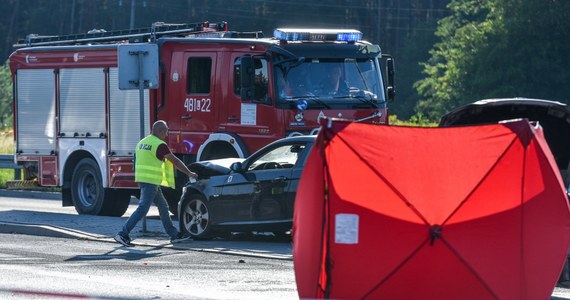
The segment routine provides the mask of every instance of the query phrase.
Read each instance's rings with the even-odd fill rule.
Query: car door
[[[291,183],[294,167],[298,158],[298,154],[293,152],[297,146],[290,144],[280,144],[257,153],[249,159],[245,161],[241,172],[235,172],[229,175],[223,188],[222,193],[217,201],[219,206],[223,210],[221,223],[233,222],[246,224],[250,223],[290,221],[292,216],[291,203],[291,197],[287,195]]]
[[[299,144],[291,150],[297,153],[297,159],[295,164],[292,169],[291,176],[289,180],[288,179],[289,183],[285,192],[284,199],[285,214],[290,218],[292,218],[293,214],[295,197],[303,170],[313,143],[311,142],[304,144]]]

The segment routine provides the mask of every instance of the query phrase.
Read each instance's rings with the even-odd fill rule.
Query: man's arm
[[[164,156],[164,158],[168,159],[176,168],[190,177],[195,179],[199,176],[197,174],[189,170],[185,164],[177,157],[174,154],[170,153]]]

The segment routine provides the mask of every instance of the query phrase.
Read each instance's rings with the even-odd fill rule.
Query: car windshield
[[[304,145],[285,145],[276,148],[261,156],[257,159],[251,162],[248,168],[249,171],[254,170],[264,169],[268,169],[267,164],[270,163],[274,163],[271,168],[289,168],[293,167],[296,163],[299,155],[306,146]]]
[[[304,63],[290,69],[280,68],[275,68],[277,83],[277,88],[280,101],[290,101],[302,98],[314,99],[317,103],[332,104],[342,102],[362,102],[375,103],[384,101],[383,88],[376,59],[334,59],[306,59]]]

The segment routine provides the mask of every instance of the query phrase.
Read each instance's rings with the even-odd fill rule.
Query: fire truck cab
[[[186,163],[225,157],[245,157],[272,141],[288,136],[311,134],[318,132],[318,119],[324,116],[383,124],[388,122],[386,103],[393,99],[394,94],[392,57],[382,54],[379,46],[363,41],[361,32],[354,30],[313,29],[276,29],[272,37],[264,37],[261,32],[229,32],[226,22],[214,23],[205,22],[188,24],[155,23],[152,27],[126,31],[100,31],[68,36],[29,36],[14,46],[18,49],[9,57],[14,86],[15,161],[24,166],[24,179],[36,179],[39,185],[61,187],[63,205],[74,205],[78,213],[87,214],[121,216],[126,211],[131,196],[138,193],[132,165],[134,149],[140,137],[140,124],[144,124],[144,133],[148,135],[151,124],[157,120],[165,120],[170,128],[167,142],[173,152]],[[119,90],[118,85],[118,46],[127,43],[154,43],[158,46],[159,88],[144,91],[144,120],[140,120],[139,92],[135,90]],[[179,190],[164,190],[174,213],[179,197]],[[177,175],[177,187],[181,188],[187,179],[181,173]],[[384,65],[386,71],[381,70],[381,60]]]

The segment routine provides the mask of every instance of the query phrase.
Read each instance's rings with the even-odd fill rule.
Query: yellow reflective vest
[[[137,144],[135,154],[135,182],[149,183],[173,188],[175,187],[174,174],[174,168],[172,163],[166,159],[163,162],[156,157],[156,152],[159,145],[166,143],[152,134],[143,139]]]

